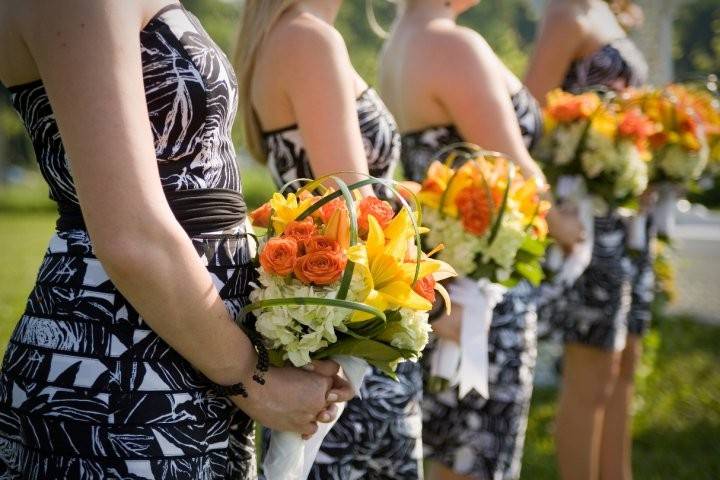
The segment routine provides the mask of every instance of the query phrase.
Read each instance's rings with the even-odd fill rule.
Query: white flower
[[[399,349],[408,350],[420,353],[425,347],[429,339],[429,333],[432,329],[429,323],[427,312],[421,312],[403,308],[399,310],[401,317],[400,323],[401,329],[392,336],[391,345]]]
[[[679,145],[670,145],[665,149],[664,153],[659,159],[658,166],[668,178],[681,182],[689,181],[699,177],[706,165],[707,161],[707,156],[701,153],[690,152]]]
[[[619,161],[619,156],[613,140],[600,134],[590,131],[587,136],[585,146],[581,155],[581,162],[583,170],[588,178],[592,179],[597,177],[604,172],[611,172],[616,171]]]
[[[318,305],[288,305],[262,309],[257,312],[256,330],[268,341],[271,348],[286,351],[286,356],[296,367],[309,363],[311,354],[337,341],[337,332],[347,332],[346,323],[353,311],[332,306]],[[259,287],[252,291],[249,298],[253,302],[271,299],[302,297],[325,298],[331,299],[336,297],[339,283],[325,287],[308,286],[298,280],[271,275],[260,268]],[[357,293],[363,288],[359,274],[353,277],[347,299],[357,299]]]
[[[497,235],[492,244],[488,246],[487,239],[484,239],[483,254],[483,261],[493,260],[503,270],[511,271],[517,255],[517,253],[525,239],[526,235],[521,213],[512,209],[508,209],[504,215]]]
[[[621,198],[629,195],[636,196],[640,195],[646,190],[649,180],[649,175],[647,163],[643,159],[637,147],[630,141],[619,141],[618,148],[618,156],[625,161],[620,169],[615,172],[617,176],[614,187],[614,193],[616,197]]]
[[[467,232],[459,220],[448,216],[442,218],[436,210],[428,208],[424,210],[423,222],[430,227],[430,231],[427,235],[427,240],[430,245],[436,245],[443,244],[445,248],[438,253],[436,258],[449,264],[461,275],[468,275],[474,272],[477,267],[475,260],[476,256],[484,248],[482,239]]]
[[[559,125],[555,131],[554,138],[555,145],[553,162],[557,165],[565,165],[569,163],[574,159],[585,130],[587,126],[587,122],[573,122],[575,123]]]

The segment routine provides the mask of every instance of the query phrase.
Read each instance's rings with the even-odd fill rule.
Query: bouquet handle
[[[584,180],[579,176],[563,176],[558,181],[556,190],[556,197],[573,203],[577,206],[578,215],[586,234],[583,241],[575,245],[572,251],[566,256],[557,245],[551,245],[547,255],[547,267],[556,273],[555,281],[566,286],[571,286],[582,274],[590,263],[592,255],[594,240],[594,211],[592,197],[587,194]]]
[[[488,335],[494,308],[502,299],[507,289],[486,279],[476,281],[466,278],[459,278],[450,285],[450,295],[454,304],[463,306],[460,346],[449,340],[441,340],[437,349],[432,353],[431,364],[436,369],[432,374],[449,380],[451,385],[457,384],[459,388],[459,398],[464,398],[472,389],[485,398],[489,397],[489,355]]]
[[[648,242],[647,231],[648,218],[646,213],[639,212],[628,219],[627,245],[629,249],[636,251],[645,251]]]
[[[675,209],[678,199],[678,187],[668,182],[659,185],[658,190],[658,199],[653,215],[658,236],[668,239],[672,239],[675,235],[676,219]]]
[[[346,403],[338,403],[338,414],[332,423],[320,423],[318,430],[310,439],[304,441],[298,433],[273,431],[270,440],[270,444],[263,461],[263,472],[266,480],[306,480],[314,463],[322,443],[325,437],[333,427],[344,410]],[[360,396],[360,389],[363,380],[369,369],[369,364],[364,360],[356,357],[346,356],[338,356],[331,358],[342,367],[346,377],[353,387],[356,395]]]

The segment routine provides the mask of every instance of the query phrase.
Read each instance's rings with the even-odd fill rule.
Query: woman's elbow
[[[124,276],[132,276],[137,274],[157,262],[158,254],[168,254],[177,250],[175,246],[179,243],[179,239],[171,231],[163,232],[154,232],[152,226],[146,231],[119,231],[115,233],[102,233],[92,236],[94,253],[109,273]]]

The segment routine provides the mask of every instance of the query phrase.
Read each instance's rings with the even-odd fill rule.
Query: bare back
[[[263,130],[275,130],[298,123],[298,117],[293,108],[292,93],[293,87],[301,84],[305,81],[286,59],[291,54],[298,61],[312,62],[312,43],[301,40],[306,36],[316,34],[326,35],[341,44],[344,42],[337,31],[330,25],[308,13],[291,8],[282,15],[271,31],[261,47],[252,81],[252,103],[260,120]],[[342,66],[345,75],[351,79],[354,86],[355,96],[359,96],[368,86],[347,61]]]
[[[452,20],[439,18],[428,22],[416,21],[411,18],[401,18],[394,27],[390,38],[386,43],[381,54],[379,73],[379,85],[384,100],[395,116],[402,132],[414,131],[431,126],[444,125],[453,123],[453,117],[446,106],[443,98],[448,88],[447,82],[439,75],[443,69],[447,69],[448,57],[452,57],[454,46],[448,38],[465,29],[456,25]],[[485,53],[486,60],[492,64],[492,70],[500,74],[509,96],[522,88],[521,82],[504,65],[480,36],[473,32],[474,40]],[[456,75],[463,75],[463,65],[459,64],[453,67]]]

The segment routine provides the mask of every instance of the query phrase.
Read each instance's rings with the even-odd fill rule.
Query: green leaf
[[[537,287],[540,284],[544,277],[544,273],[541,265],[539,261],[529,263],[519,262],[515,264],[515,268],[519,275],[520,275],[529,281],[532,285]]]
[[[269,360],[271,365],[278,367],[282,367],[285,363],[284,355],[281,350],[272,349],[268,350]]]
[[[387,364],[410,358],[415,354],[411,352],[396,348],[381,342],[369,339],[348,338],[338,342],[314,354],[313,357],[318,359],[341,355],[345,355],[352,356],[364,359],[370,363]]]
[[[528,253],[536,257],[540,257],[544,256],[546,248],[546,242],[532,237],[528,235],[525,239],[520,248],[520,250]]]

